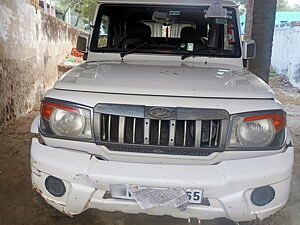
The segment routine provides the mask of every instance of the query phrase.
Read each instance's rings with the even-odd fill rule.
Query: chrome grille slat
[[[158,124],[159,122],[158,129],[158,145],[160,145],[161,133],[161,120],[159,120]]]
[[[211,119],[210,124],[210,129],[209,142],[209,147],[211,147],[212,141],[213,127],[213,122]]]
[[[149,145],[149,141],[150,137],[149,139],[150,135],[149,136],[150,132],[150,119],[145,119],[144,122],[144,144]]]
[[[99,127],[103,130],[99,131],[101,132],[101,136],[104,141],[106,138],[106,134],[105,130],[106,132],[105,119],[106,118],[103,114],[102,116],[102,125]]]
[[[108,120],[108,132],[107,137],[108,135],[108,141],[112,140],[111,139],[111,115],[109,115]]]
[[[229,117],[222,119],[213,114],[210,120],[207,111],[204,116],[198,115],[193,111],[194,115],[190,118],[188,113],[184,114],[183,108],[178,119],[174,117],[167,119],[157,119],[149,117],[146,112],[143,119],[141,115],[141,107],[131,106],[139,110],[138,118],[136,113],[130,114],[133,110],[128,105],[128,111],[124,112],[116,111],[116,113],[110,114],[112,112],[107,105],[104,113],[95,110],[93,123],[94,129],[94,136],[97,144],[105,145],[112,144],[119,144],[118,148],[112,147],[110,148],[120,151],[124,145],[124,151],[141,152],[163,154],[173,154],[184,155],[185,150],[187,155],[204,155],[200,152],[211,151],[209,152],[223,151],[225,147],[226,132],[229,122]],[[113,109],[117,108],[115,105]],[[173,153],[170,151],[176,151]]]
[[[186,142],[187,128],[187,122],[185,119],[184,124],[184,128],[183,141],[183,146],[186,146]]]
[[[134,118],[133,121],[133,132],[132,130],[133,134],[133,143],[135,143],[135,139],[136,127],[136,118]]]
[[[100,140],[101,138],[101,118],[100,114],[96,114],[94,115],[94,119],[93,123],[94,121],[93,127],[94,125],[94,135],[96,140]]]
[[[171,120],[170,122],[169,135],[169,146],[174,146],[175,138],[175,134],[176,122],[175,120]]]
[[[220,121],[217,125],[217,131],[215,141],[215,146],[219,145],[218,144],[219,137],[220,131],[219,133],[220,125]]]
[[[202,121],[198,120],[196,122],[196,127],[195,142],[195,147],[197,148],[201,147],[202,137]]]
[[[119,143],[124,143],[124,137],[125,121],[125,117],[121,116],[119,118],[119,128],[118,137]]]

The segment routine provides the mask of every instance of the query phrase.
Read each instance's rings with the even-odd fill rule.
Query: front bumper
[[[48,203],[57,209],[69,215],[79,214],[88,209],[93,208],[105,211],[120,211],[126,213],[145,213],[151,215],[168,215],[180,218],[196,218],[202,220],[209,220],[224,217],[236,221],[250,221],[258,218],[263,219],[270,216],[287,204],[289,195],[294,155],[294,147],[287,147],[285,152],[274,155],[249,159],[224,161],[216,165],[169,165],[111,162],[100,160],[86,153],[65,149],[53,148],[40,144],[37,139],[33,139],[31,149],[32,186],[43,196]],[[134,200],[115,199],[107,197],[111,184],[130,184],[154,187],[170,187],[193,188],[204,190],[203,198],[209,199],[210,206],[190,204],[186,211],[166,207],[162,207],[145,210],[141,210]],[[276,194],[274,200],[266,206],[259,207],[252,204],[250,198],[253,189],[270,184],[275,190]],[[54,197],[45,189],[45,179],[50,175],[62,179],[66,188],[66,193],[61,197]]]

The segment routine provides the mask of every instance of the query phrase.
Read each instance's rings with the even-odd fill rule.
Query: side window
[[[225,24],[224,31],[224,50],[233,50],[236,43],[235,29],[234,24],[230,21],[229,21]]]
[[[232,10],[228,10],[228,18],[224,28],[224,50],[234,50],[234,45],[235,45],[237,40],[236,39],[236,33],[235,35],[236,28],[233,22],[233,12]]]
[[[236,41],[237,43],[236,34],[236,27],[235,27],[233,22],[231,19],[217,18],[210,21],[209,26],[209,47],[217,48],[221,50],[232,51],[235,49]]]
[[[108,37],[109,21],[109,17],[104,15],[103,14],[101,21],[99,36],[98,43],[98,48],[103,48],[108,46]]]

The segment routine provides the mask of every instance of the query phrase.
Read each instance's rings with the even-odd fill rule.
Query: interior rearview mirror
[[[152,18],[155,22],[163,24],[166,26],[168,26],[172,24],[176,21],[177,21],[178,16],[180,16],[181,12],[177,10],[178,11],[155,11],[153,14]]]
[[[247,40],[243,41],[243,59],[246,60],[252,59],[256,57],[256,44],[254,40]]]
[[[156,20],[166,20],[164,21],[168,20],[168,13],[166,12],[159,11],[155,11],[153,14],[153,19]]]
[[[88,51],[88,47],[87,49],[88,45],[89,35],[84,33],[80,33],[78,36],[77,41],[77,48],[76,48],[78,52],[85,53],[89,52]]]

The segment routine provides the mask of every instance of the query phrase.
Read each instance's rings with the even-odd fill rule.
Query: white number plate
[[[202,198],[203,190],[191,189],[187,189],[187,194],[189,199],[189,203],[194,204],[201,204],[202,200]]]
[[[111,195],[113,198],[128,199],[132,199],[126,186],[124,185],[111,185]],[[202,202],[202,200],[203,190],[195,189],[186,189],[188,198],[189,198],[189,203],[192,204],[201,204]]]

